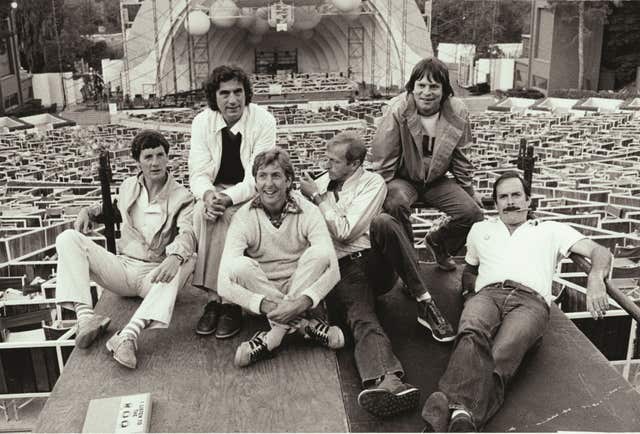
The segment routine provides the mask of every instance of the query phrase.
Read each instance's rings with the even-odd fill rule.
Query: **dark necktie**
[[[332,191],[337,202],[339,199],[339,191],[341,191],[344,182],[340,182],[335,180],[330,180],[329,185],[328,183],[327,189],[328,191]]]

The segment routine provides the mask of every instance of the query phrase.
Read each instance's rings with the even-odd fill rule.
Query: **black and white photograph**
[[[404,432],[640,432],[640,0],[0,0],[0,433]]]

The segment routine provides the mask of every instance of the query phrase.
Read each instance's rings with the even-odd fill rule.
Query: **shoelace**
[[[316,326],[312,327],[307,326],[306,331],[311,338],[324,344],[324,345],[328,345],[328,341],[329,337],[328,338],[329,327],[326,323],[318,321],[320,322]]]
[[[435,318],[437,322],[437,326],[440,331],[445,333],[448,329],[446,322],[446,321],[439,310],[435,308],[434,307],[433,302],[430,302],[426,304],[429,311],[430,311]]]
[[[261,338],[260,334],[256,334],[249,342],[251,348],[250,355],[250,362],[254,362],[258,360],[264,356],[268,350],[266,343]]]

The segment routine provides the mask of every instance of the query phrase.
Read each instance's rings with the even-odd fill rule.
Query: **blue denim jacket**
[[[118,204],[122,217],[121,231],[122,235],[118,243],[119,254],[149,262],[160,262],[167,256],[171,254],[177,254],[186,259],[192,256],[196,247],[196,238],[193,228],[192,217],[195,201],[190,191],[175,181],[170,172],[166,183],[158,194],[157,199],[161,207],[163,224],[160,229],[153,237],[150,243],[146,242],[143,236],[132,224],[130,211],[144,187],[142,174],[125,179],[119,188]],[[89,215],[92,220],[101,213],[103,204],[99,203],[88,208]]]
[[[418,183],[428,184],[443,176],[449,171],[461,187],[473,196],[472,179],[475,168],[465,154],[471,144],[471,134],[467,108],[462,101],[454,97],[449,97],[442,106],[437,125],[437,141],[427,176],[422,161],[422,145],[423,128],[417,110],[413,94],[405,92],[392,99],[386,112],[383,116],[372,142],[372,169],[382,175],[387,183],[397,176]]]

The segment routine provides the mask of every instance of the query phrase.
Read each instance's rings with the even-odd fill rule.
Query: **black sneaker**
[[[203,335],[209,335],[215,332],[217,328],[220,315],[221,304],[216,301],[210,301],[205,305],[204,312],[197,324],[196,329],[196,334]]]
[[[434,339],[440,342],[449,342],[454,340],[456,336],[452,327],[444,317],[432,299],[431,300],[418,302],[418,307],[417,322],[430,330]]]
[[[455,415],[451,420],[449,424],[448,431],[451,432],[477,432],[476,427],[471,417],[468,413],[464,412]]]
[[[310,320],[308,325],[304,328],[305,338],[312,340],[321,344],[322,345],[331,349],[338,349],[343,347],[345,343],[345,339],[342,330],[336,326],[330,326],[325,322],[319,319],[315,318]]]
[[[273,357],[273,352],[268,349],[265,339],[267,332],[263,331],[257,331],[251,339],[240,344],[237,349],[234,360],[235,365],[239,367],[245,367],[256,362]]]
[[[377,416],[386,417],[396,415],[414,409],[419,405],[420,393],[419,389],[409,384],[403,382],[397,375],[390,374],[385,376],[375,384],[361,392],[358,396],[357,401],[359,405],[367,411]]]
[[[421,414],[426,423],[426,425],[423,432],[447,432],[447,424],[449,420],[449,404],[448,399],[444,393],[438,391],[431,394],[426,401]]]
[[[433,241],[430,235],[425,235],[425,245],[430,251],[435,261],[440,269],[447,271],[451,271],[456,270],[457,266],[455,262],[450,255],[441,244],[438,244]]]
[[[240,331],[242,323],[242,310],[240,306],[232,304],[222,304],[220,317],[215,335],[217,339],[224,339],[229,338],[235,335]]]

